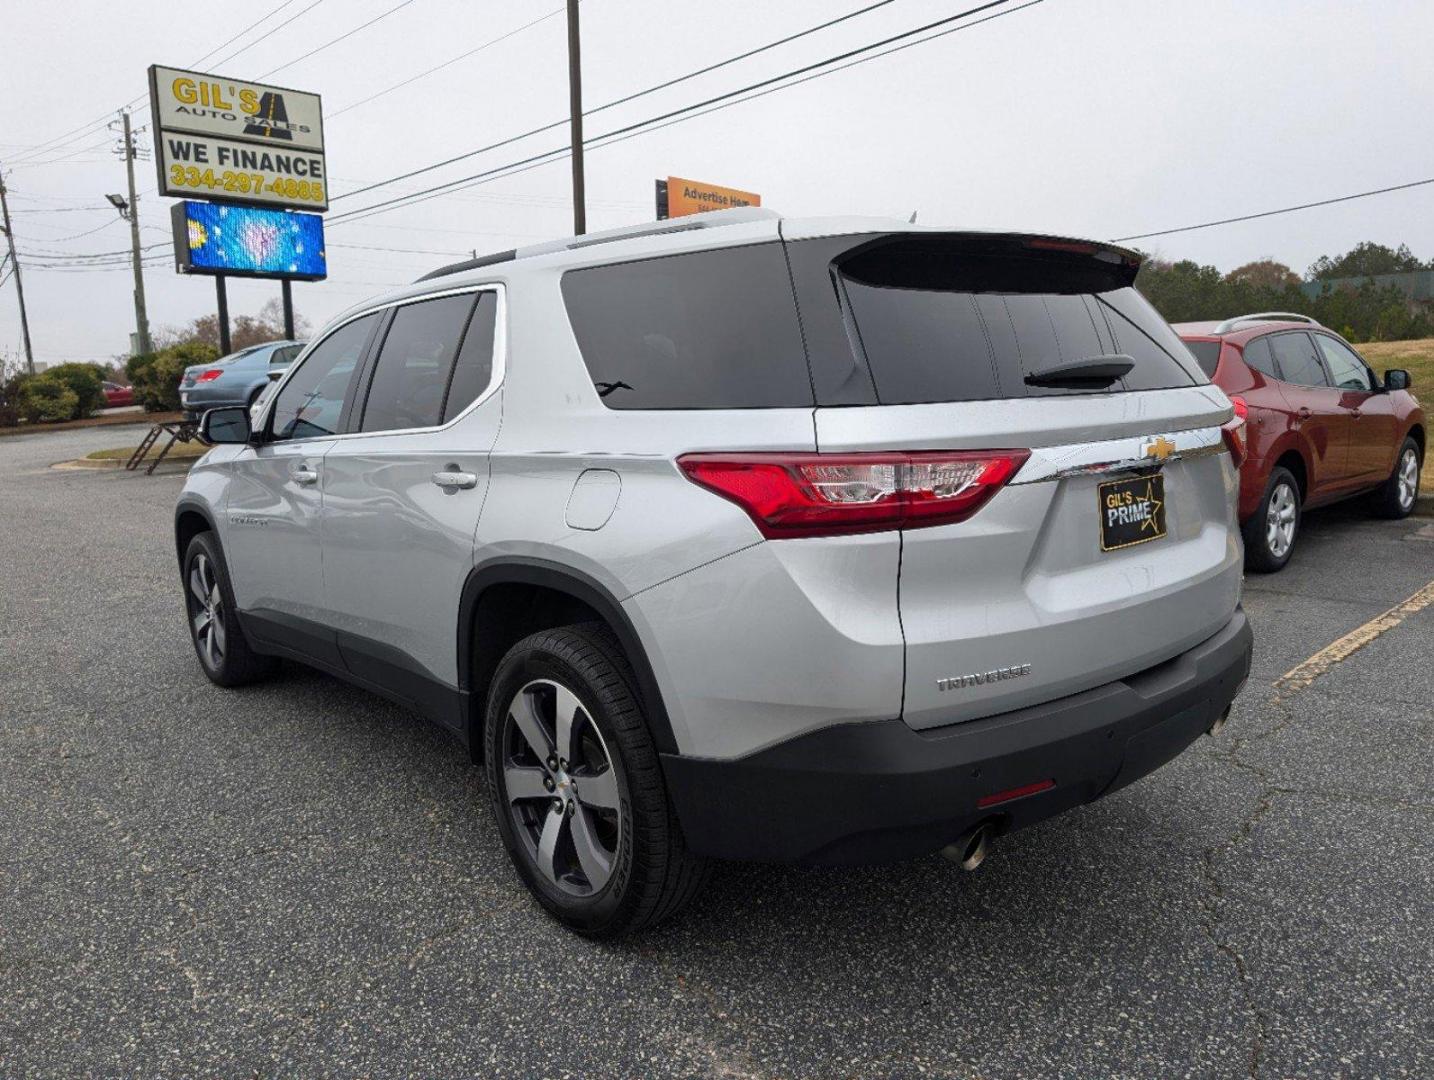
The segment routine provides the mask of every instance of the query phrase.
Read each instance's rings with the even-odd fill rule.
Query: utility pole
[[[35,370],[24,297],[20,263],[16,252],[2,171],[0,173],[0,214],[3,214],[3,229],[8,241],[9,258],[13,268],[18,301],[23,343],[28,372],[33,375]]]
[[[585,231],[585,193],[583,143],[580,41],[579,18],[579,0],[567,0],[568,55],[569,59],[571,149],[573,185],[574,227],[575,235],[583,235]]]
[[[124,148],[128,179],[129,219],[131,231],[136,326],[140,355],[153,353],[147,316],[141,261],[139,215],[135,181],[134,162],[136,154],[128,109],[121,112],[123,124]]]

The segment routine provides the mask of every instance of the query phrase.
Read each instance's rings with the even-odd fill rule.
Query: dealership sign
[[[234,206],[185,200],[172,205],[172,220],[177,271],[184,273],[319,280],[327,276],[322,216],[310,213],[295,213],[259,207]]]
[[[149,68],[152,112],[155,125],[156,161],[161,195],[205,198],[217,201],[325,211],[328,205],[320,95],[156,65]]]

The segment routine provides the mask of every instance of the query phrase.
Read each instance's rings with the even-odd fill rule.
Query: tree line
[[[1393,285],[1379,286],[1373,276],[1434,269],[1434,261],[1423,263],[1404,244],[1395,249],[1367,241],[1340,256],[1320,256],[1303,278],[1283,263],[1267,258],[1248,263],[1227,273],[1191,260],[1172,261],[1147,256],[1137,277],[1136,286],[1167,320],[1173,323],[1225,319],[1235,315],[1265,311],[1283,311],[1307,315],[1356,343],[1434,337],[1434,305],[1412,300]],[[1320,282],[1320,290],[1312,297],[1303,286]]]

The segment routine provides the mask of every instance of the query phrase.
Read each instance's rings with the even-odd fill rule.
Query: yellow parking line
[[[1273,685],[1279,694],[1298,692],[1307,687],[1321,675],[1412,615],[1434,603],[1434,580],[1404,601],[1323,648],[1276,680]]]

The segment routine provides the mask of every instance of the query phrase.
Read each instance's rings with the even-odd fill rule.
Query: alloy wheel
[[[200,552],[192,563],[189,576],[187,597],[192,629],[197,648],[202,659],[213,670],[217,670],[224,659],[226,643],[224,624],[223,599],[212,562],[207,554]]]
[[[599,892],[612,877],[623,827],[619,787],[611,753],[590,714],[571,690],[555,681],[540,678],[524,685],[509,703],[499,744],[503,756],[500,765],[503,794],[514,831],[542,877],[571,896],[589,896]]]
[[[1266,536],[1268,551],[1279,560],[1286,555],[1293,544],[1296,527],[1297,509],[1295,493],[1288,483],[1279,483],[1271,493],[1266,515]]]
[[[1419,464],[1418,453],[1410,446],[1402,455],[1397,476],[1397,493],[1401,510],[1407,510],[1412,506],[1417,493]]]

